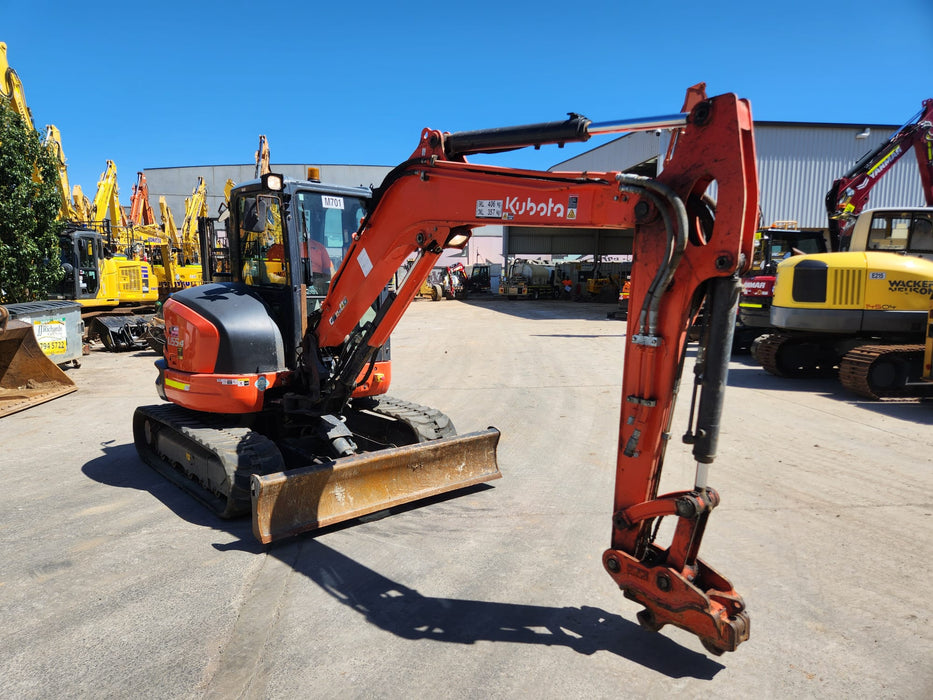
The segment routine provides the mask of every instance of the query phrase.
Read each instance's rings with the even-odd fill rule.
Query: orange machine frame
[[[700,301],[715,280],[730,280],[745,271],[752,256],[753,238],[758,222],[758,188],[752,120],[748,103],[728,94],[709,99],[688,95],[686,126],[675,131],[663,171],[655,180],[612,172],[539,172],[475,165],[444,149],[451,135],[426,129],[411,159],[397,168],[376,193],[376,206],[362,225],[333,282],[315,331],[320,348],[338,347],[395,272],[413,253],[420,256],[366,344],[377,349],[390,335],[445,247],[456,247],[475,226],[500,223],[517,226],[635,229],[629,329],[626,344],[611,547],[603,554],[605,568],[627,596],[646,606],[638,619],[653,630],[670,623],[692,631],[715,653],[733,649],[748,636],[748,620],[743,601],[728,581],[696,557],[710,510],[719,502],[718,494],[705,484],[710,453],[698,457],[698,475],[692,490],[658,496],[658,486],[689,330]],[[667,514],[679,519],[669,548],[655,547],[651,525]],[[712,182],[716,184],[718,205],[702,203]],[[658,279],[659,268],[669,271]]]

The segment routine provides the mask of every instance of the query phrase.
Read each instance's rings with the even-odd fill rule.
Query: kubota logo
[[[577,198],[571,197],[567,208],[562,204],[554,202],[552,198],[548,198],[547,202],[534,201],[530,196],[524,199],[517,197],[505,197],[505,212],[514,216],[521,216],[525,215],[534,216],[564,218],[569,209],[574,215],[568,215],[566,218],[575,218]]]

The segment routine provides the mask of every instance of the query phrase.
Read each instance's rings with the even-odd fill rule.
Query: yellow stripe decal
[[[166,386],[177,389],[183,391],[190,391],[190,384],[180,382],[167,378],[164,380]]]

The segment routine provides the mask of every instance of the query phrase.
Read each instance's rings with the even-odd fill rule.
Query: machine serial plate
[[[503,212],[503,200],[476,200],[476,218],[502,218]]]

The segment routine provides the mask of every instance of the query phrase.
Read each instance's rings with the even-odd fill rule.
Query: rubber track
[[[383,396],[366,401],[359,407],[400,421],[412,427],[419,436],[419,442],[422,442],[456,436],[456,431],[449,417],[439,410],[387,396]]]
[[[195,497],[223,518],[249,514],[251,506],[246,476],[253,473],[266,474],[285,470],[284,460],[273,441],[248,428],[225,425],[221,419],[198,413],[170,404],[137,407],[134,419],[134,435],[138,453],[144,461],[175,484]],[[170,430],[214,455],[222,466],[227,477],[224,485],[210,484],[206,474],[183,469],[157,454],[146,443],[141,426],[144,417],[161,425],[161,430]],[[389,397],[364,401],[361,408],[395,419],[411,427],[422,442],[455,436],[456,431],[448,416],[439,410]]]
[[[842,384],[846,389],[864,398],[875,399],[910,397],[930,395],[932,387],[928,385],[907,385],[888,389],[870,386],[870,369],[880,360],[888,360],[898,356],[907,361],[909,365],[913,365],[911,361],[923,356],[925,346],[919,345],[864,345],[847,352],[840,365],[839,377]],[[907,377],[908,382],[917,381],[918,377]]]
[[[218,485],[209,485],[206,475],[180,469],[157,454],[146,444],[144,435],[135,435],[137,449],[144,461],[182,488],[206,504],[222,517],[233,517],[250,513],[250,496],[247,475],[254,473],[265,474],[284,470],[284,463],[280,452],[271,440],[247,428],[226,426],[220,420],[170,404],[138,407],[136,413],[160,424],[162,430],[171,430],[216,456],[228,477],[224,485],[227,493],[220,493]],[[237,472],[240,476],[238,487]]]
[[[756,339],[753,352],[754,357],[767,372],[775,376],[782,377],[791,377],[796,375],[784,371],[780,368],[776,358],[781,346],[792,337],[786,334],[774,333],[766,336],[762,338]]]
[[[790,378],[804,378],[823,377],[833,375],[833,366],[824,363],[811,367],[790,367],[787,362],[779,363],[778,357],[782,349],[793,344],[802,345],[810,343],[814,344],[821,353],[825,348],[825,338],[819,335],[804,335],[780,333],[772,333],[755,340],[752,352],[753,356],[766,371],[775,376]]]

